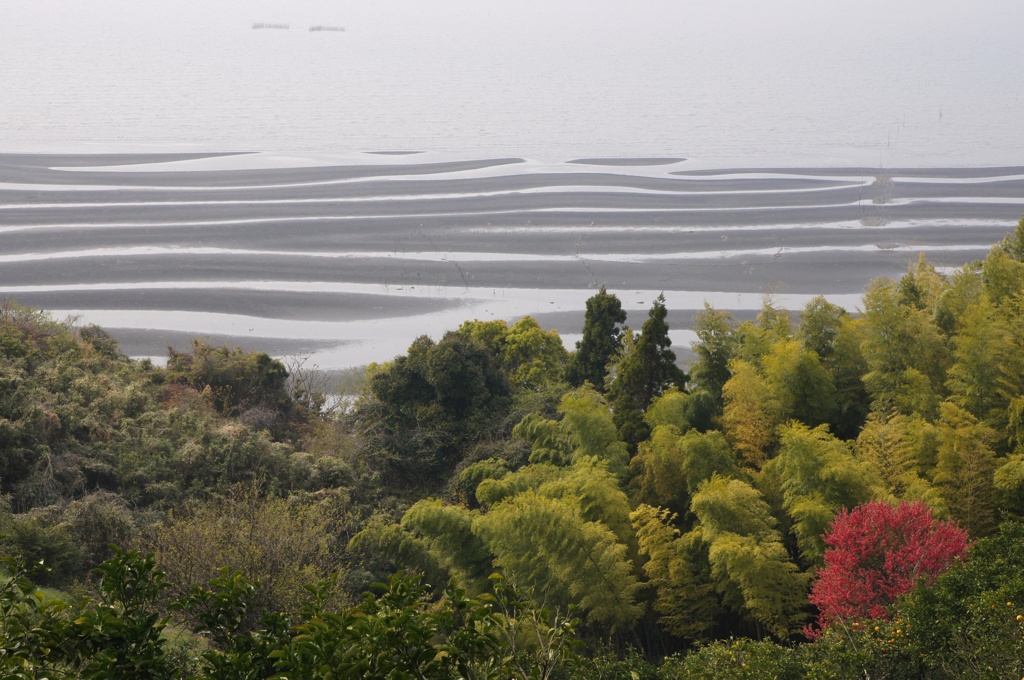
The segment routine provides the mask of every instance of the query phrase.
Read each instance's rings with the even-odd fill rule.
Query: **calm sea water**
[[[1010,164],[1024,162],[1024,51],[1020,43],[1024,2],[991,0],[865,0],[843,3],[784,0],[224,0],[6,0],[0,32],[0,150],[103,150],[141,147],[268,150],[285,152],[419,150],[483,157],[510,155],[556,160],[585,156],[681,156],[737,164],[764,164],[784,158],[816,164],[927,165]],[[288,29],[253,29],[258,24],[288,24]],[[345,31],[309,31],[310,26],[344,27]]]

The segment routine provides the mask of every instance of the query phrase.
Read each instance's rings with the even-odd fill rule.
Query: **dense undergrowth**
[[[12,558],[0,601],[0,669],[13,677],[865,677],[1022,677],[1024,661],[1024,528],[1024,253],[1024,221],[982,261],[942,275],[921,258],[901,279],[871,281],[856,315],[816,298],[795,318],[766,301],[757,321],[740,323],[709,307],[696,320],[695,358],[684,374],[670,349],[663,300],[656,300],[640,330],[629,330],[617,298],[603,289],[588,302],[584,335],[573,354],[529,317],[515,323],[470,321],[436,341],[423,337],[392,362],[368,367],[364,392],[354,403],[334,405],[314,372],[292,371],[265,355],[196,341],[190,351],[171,351],[166,368],[127,359],[101,328],[72,326],[7,301],[0,311],[0,548]],[[33,593],[37,586],[61,587],[69,595],[41,602]]]

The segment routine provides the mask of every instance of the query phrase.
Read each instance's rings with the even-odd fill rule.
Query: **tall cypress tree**
[[[576,352],[570,359],[566,369],[566,379],[573,387],[579,387],[585,382],[589,382],[598,390],[603,392],[607,365],[621,346],[622,325],[627,317],[618,298],[613,294],[608,294],[603,285],[598,293],[586,301],[586,311],[582,339],[576,343]]]
[[[643,414],[652,401],[673,385],[683,389],[688,377],[675,363],[676,355],[672,352],[664,297],[663,293],[656,299],[642,328],[641,334],[632,351],[619,362],[617,375],[609,393],[613,406],[615,423],[619,429],[620,438],[627,443],[632,454],[636,452],[638,444],[649,436],[650,430],[643,418]]]

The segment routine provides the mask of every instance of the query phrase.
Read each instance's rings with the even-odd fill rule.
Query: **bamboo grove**
[[[7,302],[0,311],[0,547],[11,559],[0,592],[0,639],[0,668],[32,677],[572,677],[1019,677],[1024,673],[1024,580],[1013,566],[1024,555],[1024,219],[984,260],[940,273],[922,257],[900,278],[872,280],[855,312],[817,298],[794,314],[765,303],[756,319],[741,322],[708,306],[696,316],[692,360],[680,363],[671,349],[664,298],[656,299],[639,328],[631,328],[616,296],[603,288],[587,302],[584,332],[573,353],[535,321],[469,321],[439,339],[419,338],[394,361],[367,367],[347,399],[332,398],[325,378],[299,364],[287,367],[265,355],[196,340],[190,351],[170,351],[166,368],[128,359],[101,328],[74,326]],[[102,636],[116,618],[139,639],[115,654]]]

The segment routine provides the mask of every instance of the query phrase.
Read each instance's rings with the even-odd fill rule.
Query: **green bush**
[[[917,589],[900,609],[909,632],[912,649],[923,659],[929,678],[986,678],[999,677],[1016,678],[1024,676],[1024,570],[1024,523],[1006,521],[996,535],[979,541],[971,551],[966,561],[953,567],[930,588]]]
[[[769,641],[755,641],[742,638],[713,643],[699,648],[683,657],[669,657],[664,663],[661,670],[662,677],[684,680],[761,680],[768,678],[783,680],[797,680],[804,677],[802,667],[790,649]]]
[[[269,428],[279,424],[290,412],[292,404],[287,385],[288,373],[284,365],[261,352],[246,352],[240,348],[223,346],[215,347],[197,339],[193,343],[192,353],[169,351],[167,370],[169,379],[187,384],[200,391],[208,391],[212,402],[221,414],[235,416],[246,415]]]
[[[4,555],[10,556],[24,564],[46,567],[35,577],[40,586],[59,586],[68,584],[74,579],[81,576],[88,557],[80,544],[64,527],[48,525],[39,515],[8,515],[0,518],[0,549]]]

